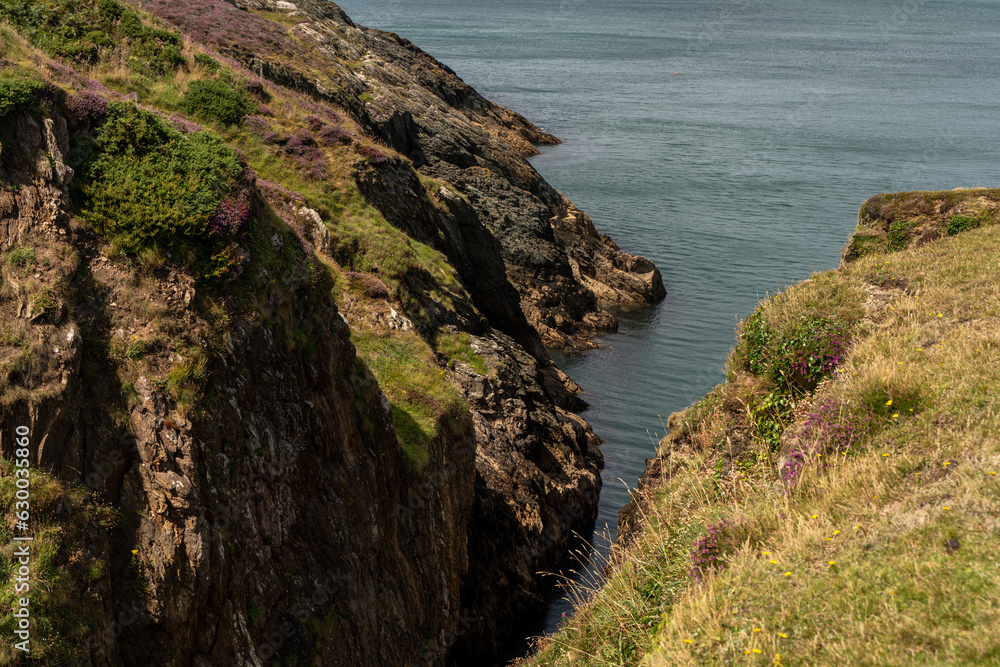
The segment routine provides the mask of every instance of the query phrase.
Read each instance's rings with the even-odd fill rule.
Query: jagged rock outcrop
[[[549,401],[537,361],[502,333],[475,339],[472,346],[495,370],[485,377],[464,365],[455,370],[462,392],[470,406],[476,439],[476,499],[468,530],[469,573],[462,591],[464,632],[452,655],[458,664],[476,664],[476,657],[498,653],[509,636],[509,627],[543,610],[544,601],[537,583],[537,573],[556,571],[575,534],[587,534],[595,521],[603,462],[598,439],[581,417]]]
[[[444,65],[398,35],[356,25],[333,3],[323,0],[301,0],[295,3],[258,0],[233,0],[225,11],[260,9],[286,13],[302,21],[290,29],[297,41],[276,32],[270,22],[246,11],[239,24],[249,34],[267,34],[268,40],[251,41],[223,30],[209,33],[198,20],[166,0],[144,0],[145,7],[268,79],[335,103],[349,112],[367,130],[410,159],[423,174],[446,181],[467,199],[481,226],[498,239],[507,275],[519,294],[523,311],[546,345],[571,350],[592,348],[594,334],[615,329],[618,323],[600,304],[652,302],[665,294],[659,271],[649,260],[622,252],[611,240],[597,232],[589,218],[539,176],[524,158],[537,152],[533,144],[559,142],[516,113],[485,100]],[[496,326],[522,343],[520,332]],[[306,52],[302,43],[311,43],[315,50]]]

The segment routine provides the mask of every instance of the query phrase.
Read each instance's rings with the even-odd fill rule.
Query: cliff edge
[[[766,300],[739,325],[725,380],[689,409],[670,415],[668,430],[629,504],[619,513],[619,538],[607,568],[608,580],[582,604],[564,630],[541,643],[532,665],[568,665],[583,659],[619,664],[865,664],[908,665],[927,660],[942,664],[989,664],[997,660],[996,607],[986,593],[1000,584],[992,545],[1000,514],[1000,452],[996,358],[1000,351],[997,262],[1000,245],[996,188],[877,195],[864,202],[840,268],[818,274]]]

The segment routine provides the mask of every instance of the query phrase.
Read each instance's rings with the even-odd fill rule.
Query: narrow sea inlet
[[[585,390],[591,409],[584,415],[605,442],[606,469],[595,542],[600,550],[614,536],[617,515],[663,431],[667,416],[695,401],[720,380],[737,321],[752,311],[759,297],[836,265],[862,201],[879,192],[997,185],[1000,132],[998,67],[1000,19],[995,3],[954,0],[808,2],[804,0],[625,0],[611,4],[587,0],[540,1],[433,0],[422,2],[347,0],[339,4],[359,23],[399,33],[442,61],[483,95],[518,112],[564,141],[532,160],[536,169],[627,251],[647,256],[660,267],[669,296],[655,307],[618,311],[621,331],[606,338],[602,350],[557,361]],[[546,626],[552,629],[568,607],[556,604]]]

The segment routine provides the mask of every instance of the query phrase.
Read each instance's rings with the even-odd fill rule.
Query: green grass
[[[616,558],[617,566],[605,585],[591,593],[566,629],[545,642],[529,665],[855,665],[992,664],[1000,662],[1000,574],[995,547],[1000,534],[1000,368],[992,361],[1000,351],[1000,226],[985,226],[895,253],[861,257],[841,269],[817,275],[760,304],[756,324],[744,323],[727,381],[691,409],[670,418],[671,434],[661,443],[662,483],[648,490],[641,508],[646,527]],[[754,414],[774,393],[776,385],[767,375],[775,340],[804,319],[820,315],[854,321],[855,338],[842,364],[813,390],[797,395],[779,451],[774,450],[773,430],[753,428]],[[720,551],[721,566],[699,582],[689,574],[696,542],[723,519],[747,536]],[[840,406],[840,426],[813,426],[801,474],[788,486],[781,465],[809,415],[824,405]],[[844,456],[824,439],[839,437],[851,416],[863,427]],[[755,375],[750,369],[753,348],[762,359]],[[958,208],[964,200],[950,192],[944,201]]]
[[[17,248],[10,251],[7,256],[7,262],[13,266],[22,267],[29,267],[37,262],[36,254],[34,247],[23,247]]]
[[[13,647],[17,619],[13,615],[15,599],[26,595],[29,600],[32,664],[63,664],[80,656],[93,630],[93,608],[101,602],[90,585],[108,570],[107,533],[118,521],[112,510],[96,502],[81,489],[69,489],[43,471],[30,469],[30,533],[34,538],[29,548],[30,588],[27,592],[15,593],[17,560],[10,560],[15,550],[25,543],[13,541],[17,497],[13,465],[4,459],[0,463],[0,509],[5,517],[0,527],[0,537],[4,558],[0,567],[0,631],[6,639],[0,646],[0,663],[14,665],[20,652]]]
[[[445,376],[445,372],[435,364],[431,347],[413,332],[383,332],[355,330],[351,335],[359,355],[363,359],[390,401],[395,429],[402,448],[415,470],[422,470],[427,461],[428,448],[444,425],[454,431],[463,430],[467,417],[467,407]]]
[[[435,349],[449,358],[448,366],[454,368],[455,361],[460,361],[469,365],[477,373],[484,376],[489,375],[491,369],[483,358],[474,351],[471,346],[471,336],[464,332],[439,331],[436,336],[434,342]]]

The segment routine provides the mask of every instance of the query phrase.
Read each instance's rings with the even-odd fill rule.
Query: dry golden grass
[[[664,441],[664,485],[649,497],[644,532],[621,556],[624,564],[588,599],[563,631],[548,640],[530,665],[831,665],[1000,664],[1000,400],[1000,227],[990,225],[900,253],[865,257],[837,271],[816,275],[760,306],[772,323],[791,325],[800,314],[827,311],[834,317],[862,317],[846,361],[803,407],[828,398],[850,407],[878,401],[879,415],[861,450],[829,462],[811,455],[793,488],[777,484],[776,458],[757,458],[757,468],[742,470],[735,479],[717,475],[716,464],[725,453],[726,424],[732,429],[734,411],[726,412],[726,395],[747,401],[759,387],[738,372],[718,391],[722,400],[707,400],[670,421],[676,432]],[[697,582],[689,573],[695,541],[723,519],[741,528],[742,545],[727,555],[727,566]]]

